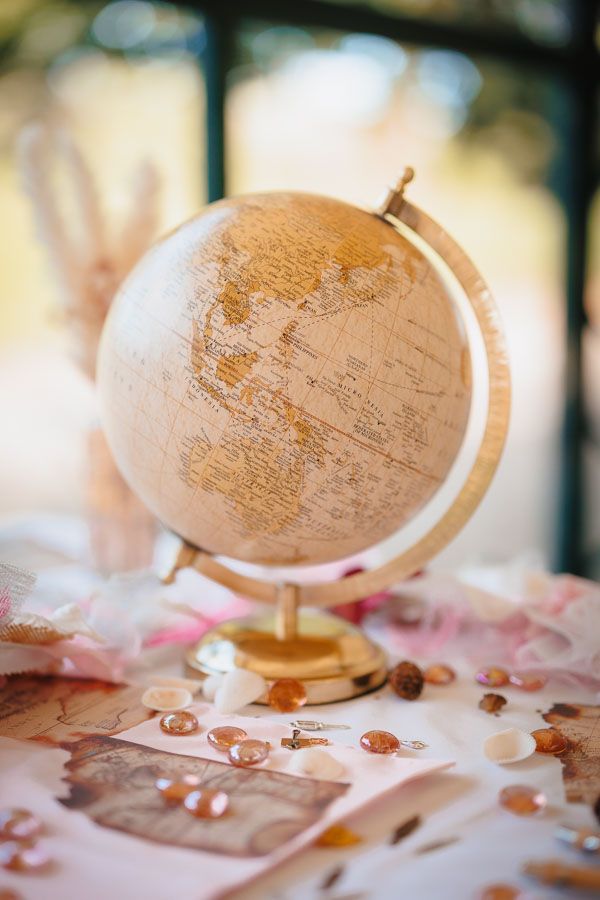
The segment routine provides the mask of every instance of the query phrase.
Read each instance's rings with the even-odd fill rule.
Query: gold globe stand
[[[484,343],[489,375],[488,408],[484,431],[476,458],[457,496],[440,520],[410,548],[381,567],[332,582],[279,585],[233,571],[202,550],[184,543],[166,582],[173,581],[176,571],[188,565],[238,594],[276,607],[274,612],[223,623],[212,629],[185,655],[188,673],[198,677],[227,672],[234,668],[246,668],[262,675],[270,683],[282,677],[299,678],[306,687],[309,704],[327,703],[356,696],[380,686],[386,678],[386,661],[382,649],[344,619],[315,611],[298,612],[299,607],[328,607],[353,602],[381,591],[416,572],[446,545],[469,519],[489,486],[502,452],[508,425],[510,405],[510,378],[505,340],[497,309],[487,285],[467,255],[437,223],[404,199],[404,188],[414,175],[413,169],[404,169],[397,184],[389,189],[376,214],[394,228],[401,222],[430,247],[454,274],[472,308]]]

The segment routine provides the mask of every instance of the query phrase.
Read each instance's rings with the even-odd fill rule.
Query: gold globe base
[[[276,638],[276,617],[273,612],[223,622],[205,634],[194,648],[188,651],[185,658],[187,674],[193,677],[204,677],[215,674],[224,674],[235,668],[244,668],[260,674],[269,684],[280,678],[296,678],[303,682],[307,692],[307,701],[309,705],[333,702],[354,697],[375,689],[385,682],[387,671],[386,658],[382,649],[366,637],[360,629],[340,617],[317,612],[303,611],[298,613],[296,634],[288,639]],[[264,696],[256,702],[267,703]]]

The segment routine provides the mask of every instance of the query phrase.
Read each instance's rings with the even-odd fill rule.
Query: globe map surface
[[[207,551],[258,564],[317,564],[356,553],[392,534],[421,509],[445,479],[459,449],[466,427],[471,397],[471,364],[466,338],[452,299],[430,262],[391,225],[372,214],[336,200],[304,194],[273,193],[220,201],[155,245],[125,281],[107,319],[100,348],[98,376],[103,423],[116,460],[125,478],[159,519],[189,542]]]

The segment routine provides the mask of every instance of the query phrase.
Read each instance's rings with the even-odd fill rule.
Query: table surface
[[[409,896],[422,899],[467,900],[475,897],[483,886],[500,881],[520,886],[532,898],[566,897],[564,893],[536,885],[519,874],[525,860],[558,857],[571,866],[583,860],[554,839],[554,828],[562,822],[597,828],[590,807],[565,802],[561,761],[537,754],[509,766],[498,766],[485,759],[482,742],[491,733],[515,726],[528,732],[545,725],[541,714],[557,702],[595,703],[598,697],[592,688],[568,686],[552,679],[542,692],[526,693],[512,687],[500,689],[509,702],[497,718],[477,709],[484,689],[475,682],[473,666],[462,659],[445,658],[457,670],[457,680],[448,686],[427,685],[417,702],[399,700],[388,685],[369,695],[340,703],[302,709],[302,718],[349,724],[351,730],[328,733],[338,742],[356,745],[361,734],[373,728],[391,731],[401,738],[424,740],[429,746],[421,756],[454,761],[454,767],[406,786],[390,797],[367,808],[347,823],[363,840],[352,848],[314,848],[303,852],[253,884],[231,894],[235,900],[301,900],[355,900]],[[0,804],[26,806],[28,798],[37,797],[37,809],[48,824],[47,846],[53,855],[69,862],[49,876],[3,873],[0,883],[19,891],[26,900],[47,897],[47,879],[67,897],[85,895],[86,900],[131,900],[131,891],[120,891],[121,880],[130,884],[131,866],[137,868],[140,898],[144,898],[144,881],[164,885],[164,898],[183,894],[191,899],[201,896],[194,851],[159,846],[97,827],[82,814],[68,811],[54,801],[48,783],[59,785],[66,756],[62,750],[2,738],[0,742]],[[498,792],[510,784],[528,784],[546,793],[548,804],[542,815],[531,818],[516,817],[498,806]],[[165,672],[181,673],[181,647],[149,657]],[[393,846],[389,840],[395,828],[417,814],[422,824],[408,837]],[[81,838],[74,847],[63,837],[67,816],[79,816]],[[275,715],[271,709],[253,704],[241,713],[288,723],[291,715]],[[2,543],[0,530],[0,560],[9,561]],[[340,870],[331,888],[323,887]],[[389,661],[398,661],[397,650]],[[18,564],[26,562],[22,551]]]

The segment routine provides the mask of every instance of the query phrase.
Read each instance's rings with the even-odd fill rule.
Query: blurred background
[[[417,169],[409,198],[440,222],[464,247],[491,285],[507,329],[515,400],[508,445],[493,486],[473,520],[442,556],[439,564],[504,561],[526,550],[537,550],[548,567],[600,577],[600,196],[597,191],[600,28],[593,0],[305,0],[301,2],[202,2],[3,0],[0,6],[0,201],[2,209],[0,339],[0,517],[13,519],[41,512],[62,517],[80,514],[86,506],[87,435],[96,418],[93,384],[72,361],[57,277],[37,232],[31,201],[23,189],[16,148],[22,128],[34,121],[69,132],[94,176],[108,229],[117,237],[131,203],[133,179],[147,160],[154,164],[161,182],[158,235],[221,195],[272,189],[306,189],[370,206],[404,164]],[[64,186],[57,174],[54,187],[60,197]]]

